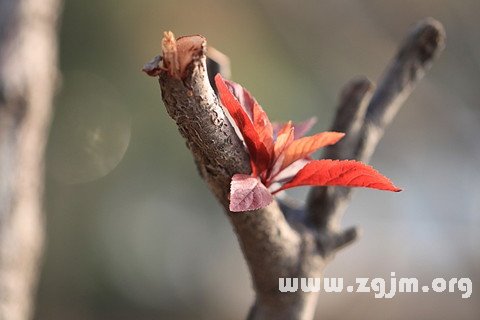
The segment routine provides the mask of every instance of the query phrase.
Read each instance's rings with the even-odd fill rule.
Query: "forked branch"
[[[377,88],[372,96],[371,92],[372,86],[367,79],[353,81],[347,85],[341,97],[337,112],[332,128],[346,133],[346,138],[338,144],[327,148],[323,157],[333,159],[355,159],[368,163],[386,128],[391,122],[420,79],[430,67],[435,57],[444,49],[446,36],[442,25],[437,21],[428,17],[417,24],[401,45],[397,54],[385,70]],[[349,188],[335,187],[316,187],[311,189],[308,202],[310,220],[320,229],[338,230],[341,218],[347,206],[353,190]]]
[[[241,213],[228,212],[230,178],[237,173],[250,173],[249,157],[243,144],[225,114],[210,84],[206,67],[206,40],[200,36],[192,36],[175,39],[171,33],[166,33],[162,44],[163,54],[144,66],[144,71],[151,76],[158,76],[165,106],[169,115],[175,120],[191,151],[200,173],[226,212],[233,226],[252,276],[256,299],[248,319],[311,319],[314,313],[317,294],[300,291],[285,293],[279,292],[279,278],[292,277],[319,277],[327,263],[336,251],[354,241],[359,233],[353,228],[339,232],[340,218],[350,199],[351,191],[345,188],[312,188],[306,209],[292,208],[286,203],[275,201],[265,209]],[[416,26],[401,46],[399,52],[387,69],[376,90],[371,82],[362,78],[350,82],[342,92],[336,117],[331,129],[348,133],[344,141],[326,150],[325,157],[335,159],[352,159],[369,160],[385,129],[437,54],[443,49],[445,34],[439,22],[427,18]],[[221,60],[212,66],[221,69]]]

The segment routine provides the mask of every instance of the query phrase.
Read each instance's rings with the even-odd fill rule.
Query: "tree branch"
[[[151,76],[158,76],[165,106],[169,115],[175,120],[191,151],[201,175],[224,208],[233,226],[252,277],[256,298],[248,319],[313,319],[317,294],[299,291],[283,294],[279,289],[279,278],[320,277],[326,264],[337,250],[350,244],[358,237],[359,231],[355,228],[339,231],[339,220],[348,203],[351,190],[344,188],[313,188],[309,196],[307,211],[292,206],[286,201],[276,200],[267,208],[251,212],[233,213],[228,211],[229,203],[228,198],[231,176],[236,173],[250,173],[249,159],[245,147],[227,118],[209,82],[206,67],[206,40],[199,36],[182,37],[176,40],[171,33],[166,33],[162,43],[163,55],[146,64],[143,70]],[[377,90],[373,94],[373,86],[366,78],[351,81],[343,91],[332,130],[344,131],[348,134],[341,143],[327,149],[326,156],[337,159],[349,159],[354,158],[368,160],[386,127],[436,54],[442,50],[444,35],[441,25],[432,19],[428,19],[417,26],[401,47],[400,52],[387,70]],[[216,69],[223,64],[212,62]]]
[[[403,42],[397,54],[385,71],[372,97],[368,92],[367,87],[372,88],[365,79],[350,83],[344,90],[333,126],[334,130],[346,130],[346,141],[330,147],[325,151],[325,158],[336,159],[355,159],[368,163],[386,128],[390,123],[415,86],[429,68],[435,57],[443,50],[445,43],[445,32],[442,25],[437,21],[431,18],[427,18],[418,23]],[[353,190],[349,188],[333,187],[317,187],[311,189],[308,201],[310,219],[320,230],[327,229],[334,232],[338,230],[341,218],[348,205]],[[351,116],[348,116],[348,110],[352,110]]]
[[[249,157],[245,148],[223,111],[213,90],[209,84],[206,68],[206,40],[199,36],[180,37],[175,41],[171,33],[166,33],[163,42],[163,59],[156,58],[144,66],[143,71],[152,76],[158,76],[165,106],[168,113],[177,124],[180,132],[187,141],[187,146],[191,151],[200,174],[224,208],[233,226],[251,273],[255,290],[257,294],[257,310],[263,314],[273,315],[281,304],[288,300],[292,300],[291,304],[303,304],[303,295],[280,295],[278,288],[278,278],[287,277],[297,272],[302,241],[300,235],[287,222],[275,201],[267,208],[245,213],[233,213],[228,211],[229,203],[228,199],[231,177],[236,173],[250,173]],[[282,299],[271,297],[273,292]]]
[[[331,130],[346,133],[345,137],[336,144],[325,149],[324,158],[329,159],[351,159],[355,157],[355,151],[359,141],[359,133],[362,129],[363,124],[368,105],[373,93],[374,85],[366,78],[355,79],[348,83],[342,91],[336,114]],[[341,216],[348,205],[352,188],[343,187],[315,187],[310,190],[308,201],[308,218],[313,225],[320,229],[338,230]]]
[[[419,22],[413,29],[401,46],[399,51],[387,69],[386,69],[377,89],[368,107],[364,126],[360,136],[359,143],[356,149],[355,158],[365,162],[369,161],[385,129],[391,122],[420,79],[422,79],[426,72],[430,67],[435,57],[444,49],[446,37],[445,31],[441,23],[431,18],[427,18]]]

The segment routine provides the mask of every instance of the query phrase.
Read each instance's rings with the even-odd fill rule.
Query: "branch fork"
[[[298,208],[279,198],[263,209],[242,213],[230,213],[228,199],[231,177],[236,173],[250,174],[249,155],[223,110],[213,89],[207,71],[207,47],[205,38],[197,35],[175,38],[171,32],[165,32],[162,44],[163,55],[155,58],[144,66],[143,71],[159,79],[163,102],[169,115],[177,124],[180,132],[186,140],[200,174],[224,209],[233,227],[251,274],[256,298],[248,319],[313,319],[318,293],[306,293],[300,290],[290,293],[281,293],[278,288],[280,278],[305,278],[320,277],[326,265],[338,251],[352,243],[358,238],[359,232],[356,227],[340,231],[340,220],[351,198],[351,189],[338,187],[312,187],[305,208]],[[346,132],[346,136],[341,142],[326,149],[324,156],[330,159],[355,159],[368,163],[385,130],[415,86],[429,68],[433,59],[444,49],[445,33],[441,24],[434,19],[428,18],[421,21],[414,27],[401,45],[397,54],[386,69],[376,88],[367,78],[356,78],[347,84],[341,94],[336,116],[332,125],[332,131]],[[227,70],[224,63],[209,59],[208,64],[210,69]]]

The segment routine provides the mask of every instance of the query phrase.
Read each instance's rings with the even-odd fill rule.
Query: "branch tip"
[[[183,80],[187,76],[187,72],[190,68],[192,63],[198,62],[206,55],[206,40],[203,36],[197,35],[179,37],[176,40],[174,34],[170,31],[166,31],[162,40],[162,56],[157,56],[143,66],[142,71],[151,76],[159,76],[163,71],[167,72],[170,77]]]
[[[349,81],[343,88],[341,92],[335,118],[333,123],[332,130],[344,132],[351,136],[357,134],[357,132],[350,132],[354,129],[358,129],[357,126],[363,124],[363,119],[370,99],[373,93],[375,86],[367,77],[361,76]]]
[[[334,236],[333,245],[332,251],[336,252],[348,246],[358,240],[362,233],[360,228],[358,227],[352,227],[342,231]]]
[[[410,39],[406,40],[407,44],[412,38],[411,45],[407,45],[399,52],[399,56],[408,52],[412,47],[417,49],[417,55],[421,63],[425,64],[435,58],[436,54],[444,49],[446,38],[446,33],[442,24],[438,21],[432,18],[426,18],[419,22],[413,29]]]
[[[357,76],[349,81],[341,90],[340,99],[341,102],[346,102],[352,100],[352,98],[356,98],[353,100],[358,100],[359,97],[363,97],[366,93],[372,91],[375,86],[371,80],[364,76]],[[338,106],[341,108],[343,105]]]

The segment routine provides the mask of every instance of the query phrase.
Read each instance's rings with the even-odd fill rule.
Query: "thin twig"
[[[427,18],[418,23],[401,45],[397,54],[385,71],[381,80],[371,99],[366,96],[362,96],[362,91],[358,89],[358,96],[354,95],[354,99],[348,100],[351,104],[352,115],[344,114],[342,110],[349,104],[344,101],[345,95],[343,95],[334,124],[334,128],[344,127],[349,140],[328,148],[325,157],[330,158],[336,158],[340,159],[349,158],[359,160],[368,163],[386,128],[390,123],[415,86],[429,68],[435,57],[443,50],[445,43],[445,31],[439,22],[431,18]],[[318,187],[311,190],[308,201],[309,215],[310,219],[318,229],[330,232],[338,232],[341,217],[345,211],[352,193],[352,189],[329,187]],[[362,116],[365,101],[369,101],[363,121]],[[349,84],[345,91],[349,92],[355,85]],[[363,125],[358,129],[359,122]]]
[[[349,82],[342,91],[337,111],[332,127],[332,131],[345,132],[346,136],[336,144],[326,148],[324,158],[333,159],[352,159],[359,139],[359,133],[363,125],[368,104],[373,93],[374,86],[367,78],[359,78]],[[347,207],[351,188],[342,187],[313,187],[309,193],[308,206],[308,217],[311,222],[320,229],[328,228],[331,230],[338,230],[338,223],[332,219],[333,216],[340,217],[342,213]]]

